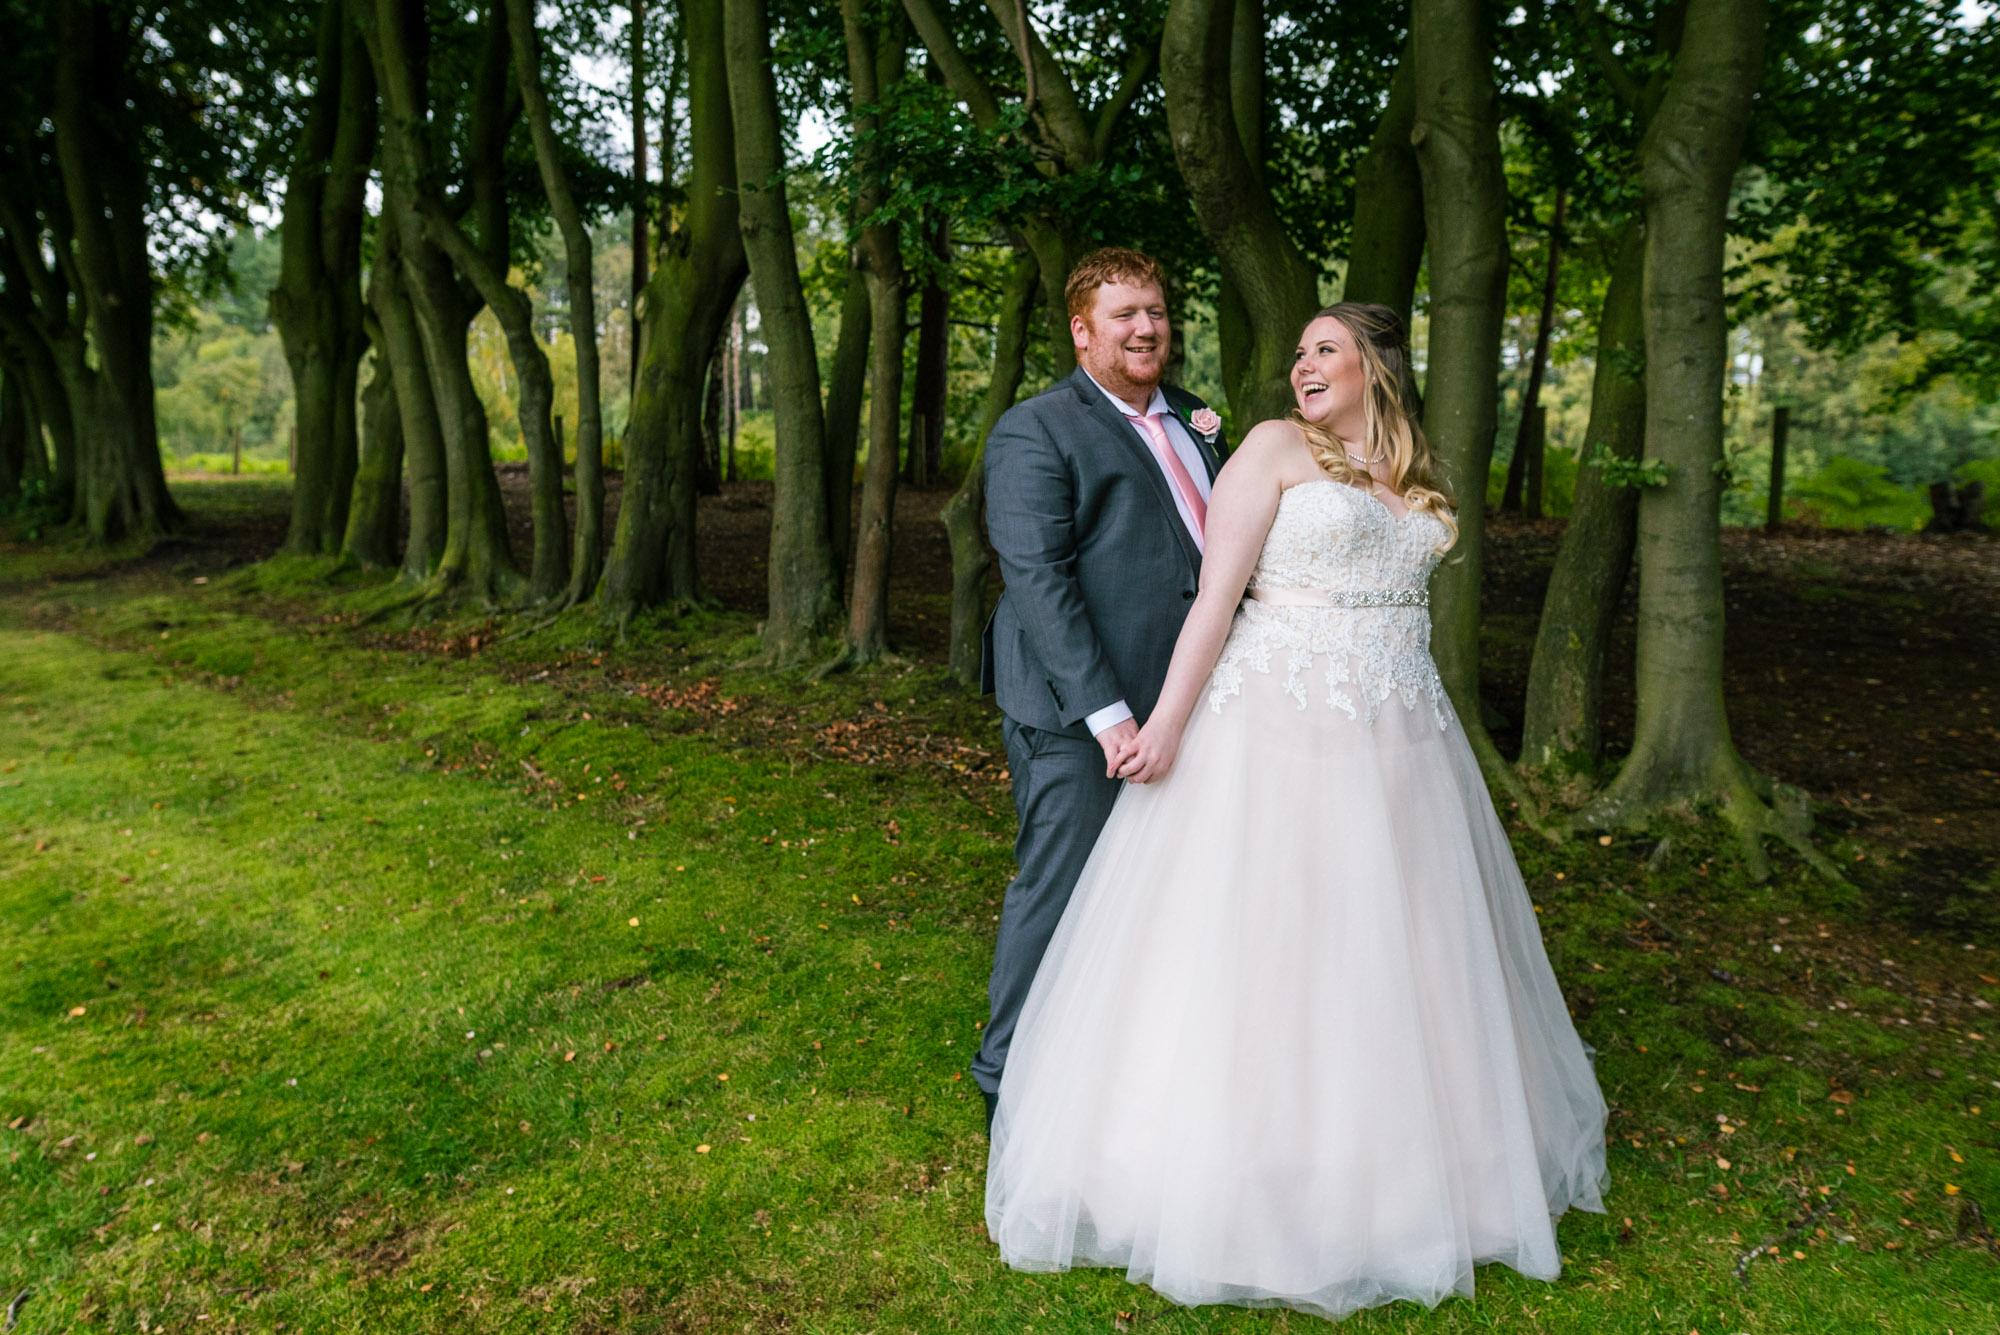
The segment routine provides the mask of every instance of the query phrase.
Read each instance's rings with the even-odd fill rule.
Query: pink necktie
[[[1157,456],[1178,490],[1193,518],[1196,532],[1205,538],[1206,503],[1189,473],[1169,441],[1162,424],[1160,414],[1146,414],[1136,418],[1145,426]]]

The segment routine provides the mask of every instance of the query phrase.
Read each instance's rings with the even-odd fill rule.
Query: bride
[[[1336,1318],[1363,1306],[1472,1293],[1474,1266],[1498,1260],[1535,1279],[1559,1275],[1555,1219],[1571,1206],[1602,1211],[1605,1105],[1547,960],[1524,883],[1428,649],[1427,577],[1457,536],[1454,515],[1416,422],[1404,329],[1387,307],[1343,302],[1305,327],[1291,379],[1298,411],[1254,428],[1220,474],[1210,502],[1202,580],[1154,713],[1117,759],[1123,789],[1036,975],[1004,1070],[990,1151],[986,1219],[1005,1261],[1024,1271],[1114,1265],[1176,1302],[1285,1306]]]

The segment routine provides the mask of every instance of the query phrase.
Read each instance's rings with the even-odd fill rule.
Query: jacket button
[[[1183,590],[1183,597],[1184,601],[1192,601],[1196,595],[1194,590]]]

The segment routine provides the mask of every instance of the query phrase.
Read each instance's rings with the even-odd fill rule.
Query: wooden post
[[[1767,503],[1766,532],[1772,534],[1780,532],[1783,510],[1786,455],[1791,415],[1790,406],[1779,406],[1774,409],[1772,425],[1772,452]]]
[[[238,426],[232,430],[233,453],[232,464],[232,475],[240,475],[241,467],[241,430]]]
[[[552,414],[553,437],[558,463],[566,462],[564,451],[564,420],[561,414]]]
[[[289,446],[288,467],[291,474],[296,475],[298,446],[298,434],[296,424],[291,427],[289,434]],[[240,443],[240,428],[238,428],[237,437]],[[239,461],[240,459],[240,444],[239,446]]]

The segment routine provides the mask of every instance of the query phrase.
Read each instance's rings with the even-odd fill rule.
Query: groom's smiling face
[[[1105,389],[1123,398],[1134,394],[1147,398],[1163,377],[1171,348],[1171,332],[1163,290],[1154,283],[1135,285],[1115,281],[1104,283],[1095,291],[1090,309],[1071,320],[1073,340],[1080,365]]]

